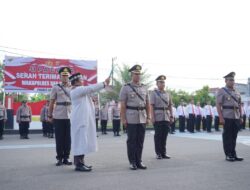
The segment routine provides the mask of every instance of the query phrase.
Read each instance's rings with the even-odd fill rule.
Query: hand
[[[224,118],[221,117],[219,118],[220,124],[224,125],[225,123],[225,122]]]
[[[127,121],[126,120],[122,120],[122,124],[126,127],[127,127]]]
[[[51,116],[49,119],[48,117],[48,122],[52,123],[53,122],[53,118]]]
[[[151,120],[152,119],[148,118],[146,120],[146,125],[149,125]]]
[[[110,77],[109,76],[106,80],[105,78],[105,84],[108,85],[109,85],[110,81]]]

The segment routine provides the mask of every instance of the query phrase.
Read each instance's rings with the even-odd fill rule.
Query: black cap
[[[78,79],[82,78],[82,74],[80,73],[76,73],[72,75],[69,77],[69,79],[71,82],[77,79]]]
[[[58,72],[59,72],[60,75],[65,76],[69,76],[71,73],[71,69],[68,67],[64,67],[60,68]]]
[[[161,75],[159,76],[154,80],[159,81],[165,81],[166,80],[166,76],[165,75]]]
[[[223,77],[223,78],[228,79],[230,78],[234,78],[236,74],[234,73],[236,72],[230,72],[230,73]]]
[[[137,73],[141,73],[142,67],[139,65],[135,65],[129,69],[129,72]]]

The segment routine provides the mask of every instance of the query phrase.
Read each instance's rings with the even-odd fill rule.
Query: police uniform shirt
[[[69,103],[71,102],[70,97],[66,95],[64,91],[58,85],[54,85],[51,91],[50,98],[51,99],[56,100],[56,103],[65,103],[65,102]],[[62,105],[56,105],[53,111],[53,118],[56,119],[69,119],[70,117],[71,109],[71,105],[66,105],[68,106]],[[64,85],[61,83],[60,85],[62,86],[69,96],[71,88],[69,84],[68,85]]]
[[[31,120],[32,113],[30,107],[26,105],[25,107],[25,105],[21,105],[18,109],[16,115],[16,121],[19,122],[30,122]]]
[[[99,111],[99,107],[96,106],[95,109],[95,118],[98,119],[99,119],[100,116],[98,115],[100,115]]]
[[[205,117],[208,116],[212,116],[213,118],[213,109],[211,105],[206,105],[204,108],[204,113]]]
[[[41,111],[40,117],[40,121],[48,121],[48,106],[45,105],[45,107],[44,105]]]
[[[240,113],[239,106],[241,102],[241,97],[239,92],[234,89],[230,89],[226,87],[225,87],[230,94],[237,100],[237,102],[222,88],[218,91],[216,99],[217,104],[221,104],[223,108],[223,106],[228,106],[236,108],[234,109],[223,109],[222,107],[222,114],[224,118],[233,119],[239,119],[240,117]]]
[[[101,120],[108,120],[108,109],[104,107],[104,108],[101,109],[100,114]]]
[[[194,104],[190,104],[186,107],[187,113],[188,114],[195,114],[196,115],[195,109],[196,111],[196,106]]]
[[[120,120],[120,108],[118,106],[114,106],[112,109],[112,112],[113,120]]]
[[[154,110],[154,119],[156,122],[161,121],[170,121],[170,114],[169,110],[171,109],[172,105],[171,98],[169,93],[164,91],[162,92],[158,90],[155,90],[158,92],[153,91],[151,94],[150,99],[151,106],[152,104],[155,109]],[[160,109],[163,108],[164,108],[164,110]],[[159,96],[160,94],[161,98]],[[167,104],[165,103],[166,101],[167,103]]]
[[[148,91],[145,85],[141,84],[135,84],[131,82],[131,83],[124,85],[120,91],[119,100],[125,102],[126,107],[127,106],[134,107],[144,107],[145,109],[142,110],[126,109],[126,119],[128,124],[141,124],[139,123],[145,124],[147,115],[146,116],[146,106],[149,101],[149,98]],[[129,85],[130,84],[135,89],[138,94],[140,94],[143,99],[142,101],[137,95],[132,89]]]
[[[0,105],[0,120],[7,120],[7,113],[5,107],[2,105]]]

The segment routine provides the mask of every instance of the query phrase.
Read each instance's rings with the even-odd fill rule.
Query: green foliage
[[[31,102],[38,102],[39,101],[48,99],[48,95],[44,94],[36,94],[32,96],[31,97]]]

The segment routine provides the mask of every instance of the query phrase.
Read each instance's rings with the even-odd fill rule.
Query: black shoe
[[[239,157],[237,157],[237,155],[234,157],[235,161],[243,161],[244,159],[245,158]]]
[[[29,139],[29,137],[27,136],[25,136],[24,139]]]
[[[107,133],[108,132],[104,132],[105,136]]]
[[[137,168],[136,164],[132,163],[131,165],[130,163],[130,169],[133,170],[137,170]]]
[[[64,165],[72,165],[72,162],[70,160],[66,159],[64,159],[63,162]]]
[[[143,170],[147,169],[147,165],[146,167],[142,162],[138,164],[137,163],[137,168],[140,169],[145,169]]]
[[[86,166],[82,164],[78,164],[75,168],[75,171],[88,172],[90,172],[92,169],[88,167],[86,167]]]
[[[117,136],[122,136],[119,134],[117,134]]]
[[[156,159],[162,159],[162,156],[158,154],[157,156],[156,154]]]
[[[162,155],[162,158],[165,159],[169,159],[172,158],[168,155]]]
[[[63,165],[63,164],[62,160],[58,160],[56,164],[56,166],[60,166]]]
[[[235,158],[231,156],[226,156],[225,160],[228,161],[232,162],[235,161]]]

